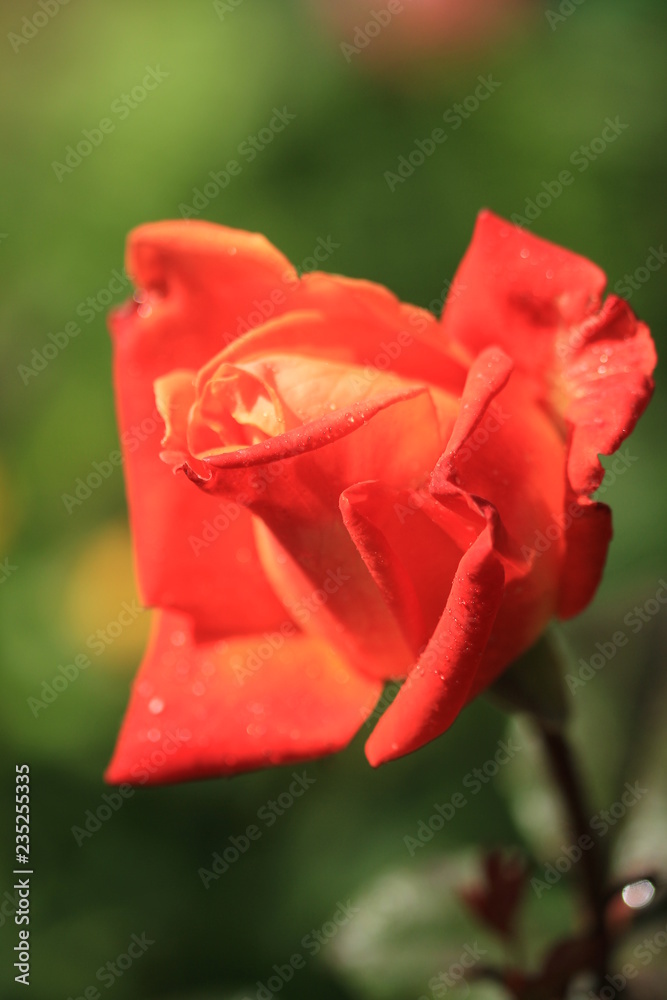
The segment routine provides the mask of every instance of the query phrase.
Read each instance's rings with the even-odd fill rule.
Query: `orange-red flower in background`
[[[317,15],[330,25],[331,32],[341,39],[340,48],[346,62],[351,63],[359,59],[378,69],[391,69],[400,64],[418,64],[430,55],[472,52],[487,45],[497,46],[520,27],[538,22],[539,11],[531,0],[392,0],[379,4],[370,0],[308,0]]]
[[[651,396],[655,352],[648,330],[617,296],[601,300],[606,278],[595,264],[483,212],[441,320],[368,282],[313,272],[300,278],[285,258],[261,236],[195,221],[148,224],[130,236],[127,265],[138,290],[133,301],[112,315],[117,401],[140,588],[146,604],[156,608],[153,632],[107,777],[111,781],[163,782],[220,775],[319,757],[343,748],[372,713],[387,679],[406,679],[367,741],[367,756],[374,766],[411,752],[445,731],[463,707],[536,640],[552,617],[568,618],[586,607],[600,579],[611,534],[610,509],[590,497],[604,477],[598,454],[611,454],[630,433]]]

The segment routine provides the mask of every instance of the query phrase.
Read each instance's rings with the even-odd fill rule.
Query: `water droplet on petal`
[[[649,904],[655,896],[656,889],[654,884],[649,879],[644,879],[625,886],[622,891],[622,897],[627,906],[633,909],[639,909]]]
[[[554,276],[554,271],[550,269],[546,271],[545,276],[547,280],[551,280]]]
[[[258,723],[252,723],[247,726],[246,731],[249,736],[256,738],[263,736],[266,732],[266,726]]]
[[[185,632],[181,631],[174,631],[171,636],[171,644],[177,646],[181,646],[185,644],[186,640],[186,636]]]
[[[159,714],[163,711],[165,706],[164,702],[161,698],[155,697],[149,701],[148,706],[148,711],[152,714]]]
[[[148,740],[152,742],[156,742],[159,741],[161,734],[160,730],[156,728],[148,730],[146,735]]]
[[[520,256],[522,259],[526,259],[530,256],[530,252],[528,249],[524,248],[520,250]]]

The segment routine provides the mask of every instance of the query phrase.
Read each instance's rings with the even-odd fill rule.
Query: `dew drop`
[[[247,726],[246,731],[249,736],[256,738],[263,736],[266,732],[266,726],[258,723],[252,723]]]
[[[171,636],[171,644],[177,646],[181,646],[185,644],[186,640],[186,636],[185,632],[181,631],[174,631]]]
[[[650,880],[646,879],[641,880],[627,885],[622,889],[622,897],[627,906],[633,909],[638,909],[647,906],[653,899],[656,891],[655,886]]]
[[[530,252],[528,249],[524,248],[520,250],[520,256],[522,259],[526,259],[530,256]]]
[[[161,732],[158,728],[153,728],[148,731],[146,735],[148,740],[152,742],[156,742],[160,740]]]
[[[228,254],[234,256],[232,255],[236,255],[237,251],[237,247],[232,247],[228,248]]]
[[[551,280],[554,276],[554,271],[550,269],[546,271],[545,276],[547,280]]]
[[[151,303],[145,302],[138,306],[137,313],[140,318],[147,318],[151,315],[153,310]]]
[[[154,697],[149,701],[148,706],[148,711],[152,714],[156,715],[161,713],[164,709],[165,705],[163,700],[158,697]]]

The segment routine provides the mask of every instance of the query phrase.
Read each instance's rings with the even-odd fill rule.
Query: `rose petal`
[[[424,485],[443,446],[435,410],[427,391],[411,388],[366,400],[258,445],[222,453],[206,462],[211,474],[207,481],[189,469],[189,475],[204,489],[223,495],[246,496],[248,508],[264,522],[267,530],[259,533],[264,566],[276,591],[306,629],[325,635],[359,669],[374,676],[390,677],[403,675],[414,659],[398,624],[343,525],[338,501],[342,491],[370,475],[380,476],[389,487],[414,489]],[[311,605],[314,593],[323,589],[330,573],[348,578],[328,599],[317,615],[302,613]]]
[[[596,591],[603,573],[607,552],[612,536],[611,509],[604,504],[591,501],[587,498],[571,495],[565,511],[565,551],[562,570],[557,615],[564,620],[579,614],[589,603]]]
[[[181,476],[175,477],[160,458],[160,439],[165,427],[155,408],[153,382],[175,370],[197,370],[235,334],[238,319],[253,309],[253,300],[278,285],[290,265],[264,238],[200,222],[166,222],[142,227],[131,234],[126,265],[140,290],[140,301],[113,313],[110,321],[114,344],[114,367],[118,415],[139,582],[145,604],[191,612],[201,634],[218,635],[248,632],[272,627],[284,619],[284,610],[271,589],[258,562],[250,516],[234,498],[226,508],[197,492]]]
[[[225,349],[226,361],[239,363],[280,353],[362,366],[369,382],[383,372],[390,372],[423,384],[426,380],[458,395],[465,381],[467,357],[456,344],[449,344],[433,315],[419,308],[402,303],[387,290],[373,283],[313,272],[303,277],[294,295],[291,312],[278,318],[272,318]]]
[[[156,613],[152,638],[134,685],[123,727],[105,779],[111,783],[152,784],[230,775],[271,765],[295,763],[334,753],[347,745],[374,707],[381,689],[380,683],[359,677],[327,644],[314,638],[299,636],[291,623],[282,623],[286,630],[226,642],[194,643],[189,620],[183,615]]]
[[[450,338],[461,343],[476,356],[486,347],[498,345],[511,357],[518,368],[532,375],[546,388],[546,375],[553,367],[557,334],[580,323],[598,310],[606,281],[604,273],[587,259],[539,238],[485,211],[479,215],[471,243],[456,274],[442,320],[443,331]]]
[[[400,624],[415,654],[422,651],[432,634],[444,609],[454,576],[463,553],[474,540],[484,523],[481,517],[479,527],[454,515],[426,491],[392,489],[379,482],[366,482],[350,487],[342,493],[340,501],[344,523],[370,572]]]
[[[366,745],[366,756],[373,767],[416,750],[441,734],[449,727],[466,703],[490,635],[503,594],[504,574],[502,563],[494,551],[491,529],[489,525],[461,559],[444,612],[429,645],[401,688],[392,704],[381,718]]]
[[[655,348],[647,327],[636,318],[627,303],[611,295],[599,315],[582,326],[571,349],[565,353],[560,384],[565,395],[565,416],[571,428],[568,464],[569,481],[576,492],[590,494],[600,485],[605,473],[597,455],[611,455],[632,431],[651,398],[654,383],[651,376],[657,361]]]

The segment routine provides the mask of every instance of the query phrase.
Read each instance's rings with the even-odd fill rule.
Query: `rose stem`
[[[601,846],[590,833],[590,816],[587,812],[581,779],[570,747],[560,730],[535,719],[548,759],[551,772],[563,800],[572,832],[578,842],[583,837],[590,839],[594,845],[591,849],[582,851],[581,866],[583,887],[593,921],[594,938],[597,950],[596,969],[599,981],[597,989],[602,989],[607,967],[608,945],[605,921],[605,861]]]

